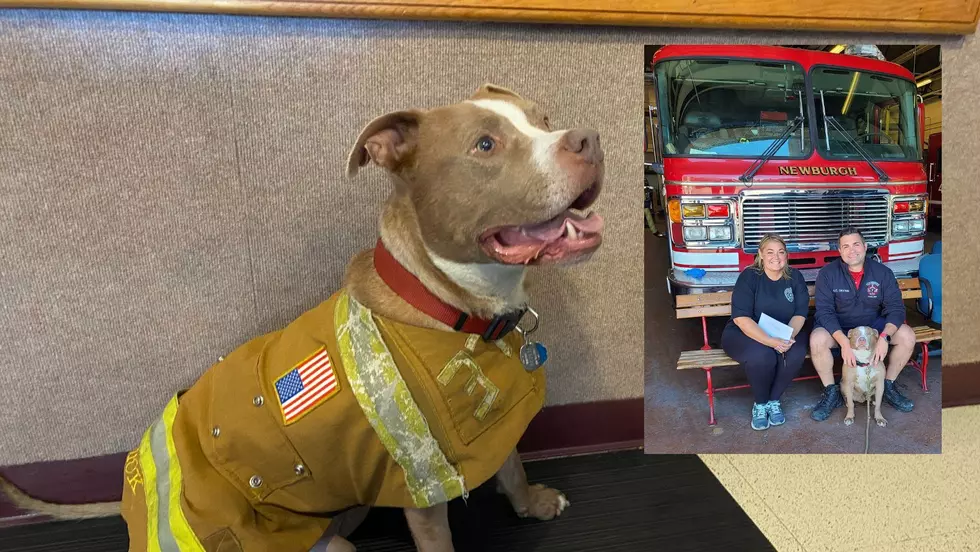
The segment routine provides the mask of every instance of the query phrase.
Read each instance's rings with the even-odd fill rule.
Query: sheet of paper
[[[759,322],[759,327],[770,336],[780,339],[787,340],[791,339],[793,330],[791,326],[782,323],[762,312]]]

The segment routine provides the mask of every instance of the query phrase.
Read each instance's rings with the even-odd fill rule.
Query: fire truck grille
[[[743,248],[747,251],[756,251],[762,236],[768,233],[776,233],[786,241],[788,248],[810,249],[821,243],[835,242],[840,230],[847,226],[854,226],[860,230],[869,244],[883,244],[887,240],[889,219],[889,208],[886,196],[865,194],[845,195],[828,195],[747,197],[742,201],[743,225]]]

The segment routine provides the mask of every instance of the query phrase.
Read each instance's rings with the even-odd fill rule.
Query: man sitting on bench
[[[895,385],[895,380],[910,359],[915,346],[915,332],[904,323],[906,314],[902,294],[894,273],[882,263],[866,258],[866,243],[859,229],[851,227],[840,231],[838,242],[841,258],[826,265],[819,271],[815,285],[815,324],[810,336],[810,351],[812,362],[824,387],[823,397],[810,414],[815,421],[825,421],[834,409],[844,404],[840,389],[834,378],[832,348],[840,347],[843,361],[850,366],[856,365],[856,360],[847,337],[847,331],[858,326],[869,326],[878,330],[880,338],[871,362],[879,362],[887,356],[889,344],[893,345],[886,372],[884,400],[899,411],[910,412],[913,408],[913,402],[901,394]]]

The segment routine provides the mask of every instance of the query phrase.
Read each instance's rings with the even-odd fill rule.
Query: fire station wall
[[[934,101],[936,102],[927,103],[925,107],[925,135],[928,136],[934,133],[942,131],[942,101]]]
[[[380,171],[372,168],[351,181],[343,178],[345,156],[364,123],[386,111],[460,100],[486,81],[508,86],[542,103],[559,125],[589,125],[600,131],[607,161],[606,188],[597,208],[608,220],[605,245],[590,264],[569,270],[539,269],[531,279],[534,306],[543,314],[539,336],[550,348],[548,405],[641,397],[643,384],[642,57],[644,43],[699,42],[772,42],[776,35],[580,27],[242,17],[112,12],[5,10],[0,15],[0,232],[0,465],[84,457],[129,450],[174,391],[190,384],[217,358],[253,336],[280,327],[336,290],[348,258],[374,243],[378,208],[389,187]],[[947,345],[948,363],[980,359],[974,318],[980,237],[968,220],[972,210],[965,183],[978,181],[976,164],[980,44],[970,38],[943,42],[949,102],[946,188],[947,280]],[[675,352],[658,349],[654,335],[647,367],[671,367]],[[667,309],[656,315],[665,332],[686,331]],[[840,38],[794,34],[797,43],[839,43]],[[909,37],[870,40],[910,43]]]

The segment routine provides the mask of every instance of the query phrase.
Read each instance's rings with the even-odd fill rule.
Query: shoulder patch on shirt
[[[786,297],[787,301],[792,302],[794,301],[794,295],[793,291],[791,287],[788,287],[784,289],[784,296]]]
[[[274,384],[282,415],[284,424],[288,425],[296,421],[338,392],[340,387],[333,369],[332,362],[325,347],[321,348],[278,378]]]

